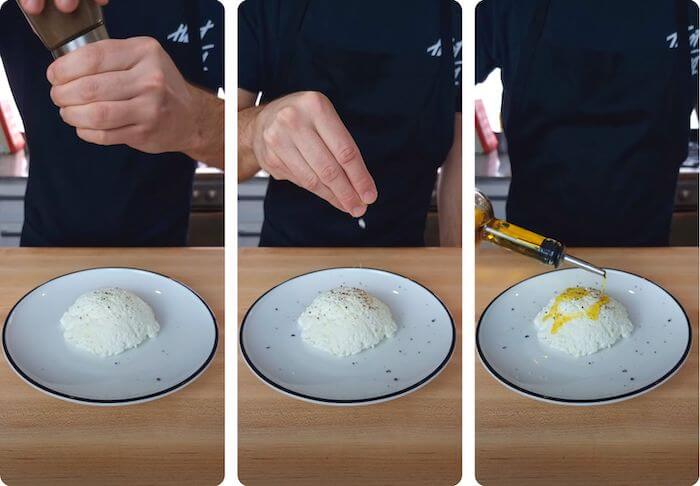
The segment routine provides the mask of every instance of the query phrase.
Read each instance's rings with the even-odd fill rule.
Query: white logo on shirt
[[[455,85],[459,86],[460,82],[460,78],[462,65],[462,60],[459,56],[461,51],[462,45],[462,41],[456,41],[453,37],[453,56],[455,59],[455,73],[454,77]],[[442,57],[442,43],[440,38],[438,41],[427,48],[426,51],[431,57]]]
[[[167,36],[168,39],[174,42],[179,43],[189,43],[188,26],[185,24],[180,24],[177,30]]]
[[[693,24],[688,27],[689,37],[689,41],[691,57],[691,71],[694,76],[698,74],[698,65],[700,58],[700,50],[698,49],[699,31]],[[678,32],[673,32],[666,37],[666,39],[669,43],[669,48],[674,49],[679,47],[679,39]]]
[[[166,37],[168,39],[176,43],[182,43],[189,44],[189,37],[188,26],[182,22],[177,29]],[[202,54],[203,70],[208,72],[209,68],[206,66],[206,62],[209,56],[211,50],[215,48],[215,44],[202,44]],[[204,26],[200,27],[200,39],[204,40],[209,31],[213,29],[215,25],[211,20],[207,20]]]

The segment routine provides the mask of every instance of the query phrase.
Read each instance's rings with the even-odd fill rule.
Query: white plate
[[[455,329],[451,316],[442,302],[425,287],[405,277],[381,270],[353,268],[335,268],[313,272],[290,279],[269,290],[256,301],[244,317],[240,332],[240,344],[243,357],[253,372],[266,384],[289,396],[314,403],[349,406],[383,402],[411,393],[435,378],[448,362],[455,345]],[[341,285],[362,288],[388,305],[399,329],[393,337],[384,340],[375,347],[349,357],[337,357],[306,344],[301,338],[297,318],[318,294]]]
[[[507,387],[523,395],[543,401],[571,405],[594,405],[621,401],[644,394],[660,385],[677,372],[687,357],[691,342],[691,327],[686,313],[672,295],[651,281],[630,273],[608,269],[606,293],[624,305],[635,327],[630,337],[621,340],[610,348],[588,356],[576,358],[540,343],[532,320],[554,295],[571,286],[585,286],[600,288],[602,278],[580,269],[564,269],[535,276],[517,284],[500,294],[487,308],[482,315],[476,331],[476,341],[478,353],[484,366],[493,376]]]
[[[120,405],[145,402],[159,398],[179,390],[201,375],[212,360],[217,346],[218,332],[214,315],[201,298],[188,287],[168,277],[143,270],[126,268],[95,268],[76,272],[50,280],[25,295],[12,309],[5,322],[2,339],[5,355],[11,367],[27,383],[45,393],[68,401],[93,405]],[[161,329],[158,335],[137,347],[115,356],[103,358],[77,348],[65,342],[60,326],[60,318],[77,297],[86,292],[104,287],[120,287],[135,293],[152,307]]]

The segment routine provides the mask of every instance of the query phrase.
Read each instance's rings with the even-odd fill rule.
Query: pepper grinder
[[[92,0],[81,0],[76,10],[70,13],[61,12],[55,5],[54,0],[46,0],[44,10],[38,15],[29,15],[22,8],[20,0],[16,0],[33,30],[53,56],[56,59],[85,45],[110,38],[105,26],[101,7]]]

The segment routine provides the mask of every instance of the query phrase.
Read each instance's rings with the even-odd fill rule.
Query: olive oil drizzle
[[[609,302],[609,297],[601,292],[593,292],[588,289],[580,287],[573,287],[567,289],[557,297],[547,313],[542,320],[555,319],[551,329],[551,334],[555,334],[567,323],[575,319],[585,317],[591,320],[598,320],[602,306]],[[599,294],[598,300],[586,309],[568,314],[560,312],[560,305],[565,302],[583,298],[592,295]],[[605,279],[603,285],[603,290],[605,286]]]

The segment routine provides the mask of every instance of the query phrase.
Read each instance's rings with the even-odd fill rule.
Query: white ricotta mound
[[[160,327],[150,306],[135,294],[121,288],[105,288],[82,294],[64,314],[60,321],[64,338],[67,342],[77,347],[103,357],[115,355],[137,346],[149,338],[153,338],[158,334]]]
[[[319,294],[298,318],[298,323],[302,330],[301,337],[306,342],[336,356],[349,356],[375,346],[385,338],[393,336],[397,332],[397,327],[386,304],[362,289],[347,287],[339,287]]]
[[[619,302],[595,289],[579,287],[572,287],[554,297],[537,315],[534,320],[539,340],[547,345],[577,357],[593,354],[598,351],[613,346],[617,341],[630,335],[634,327],[629,318],[626,308]]]

